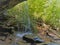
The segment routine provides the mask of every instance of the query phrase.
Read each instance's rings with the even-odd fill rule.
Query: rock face
[[[27,0],[0,0],[0,14],[5,10],[11,8],[17,4],[21,2],[25,1]]]

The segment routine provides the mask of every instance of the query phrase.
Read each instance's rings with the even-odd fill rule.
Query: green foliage
[[[59,16],[60,12],[59,14],[60,10],[59,12],[60,9],[59,2],[60,4],[59,0],[42,0],[44,1],[40,0],[28,0],[29,7],[30,11],[30,14],[34,16],[34,18],[39,19],[37,18],[42,18],[45,23],[48,24],[58,27],[60,26],[60,20],[59,22],[60,18],[60,14]]]
[[[28,25],[32,25],[30,26],[34,28],[34,30],[38,30],[36,28],[36,20],[41,19],[47,24],[49,24],[55,27],[60,27],[60,14],[59,16],[60,12],[60,6],[59,5],[60,1],[58,0],[42,0],[44,1],[40,0],[29,0],[24,2],[23,2],[17,5],[11,9],[10,8],[7,12],[9,13],[6,13],[10,16],[11,16],[15,17],[14,21],[17,23],[22,23],[28,27]],[[12,18],[11,19],[12,21]]]
[[[17,5],[11,9],[8,10],[8,15],[16,17],[15,18],[17,23],[21,23],[21,22],[26,24],[27,22],[28,17],[27,19],[28,13],[28,8],[27,10],[28,7],[26,2],[22,2],[24,3],[21,3]]]
[[[22,26],[25,26],[27,28],[32,28],[34,29],[32,30],[37,30],[33,28],[37,28],[35,26],[34,20],[35,21],[33,18],[34,16],[33,17],[29,11],[29,6],[26,0],[25,2],[24,2],[20,3],[11,9],[8,10],[7,13],[8,16],[14,17],[14,19],[10,18],[9,22],[10,21],[12,20],[11,24],[13,22],[15,22],[16,24],[20,24],[20,23],[24,25]],[[37,32],[38,31],[36,31],[36,32]]]

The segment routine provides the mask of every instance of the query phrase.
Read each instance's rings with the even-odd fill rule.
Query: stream
[[[36,35],[33,35],[32,33],[26,32],[26,33],[20,33],[18,32],[18,33],[16,33],[16,37],[14,43],[12,43],[12,45],[31,45],[30,43],[26,43],[24,40],[22,40],[23,35],[30,35],[30,37],[38,37]],[[52,42],[46,44],[46,45],[60,45],[60,43]],[[40,43],[36,45],[44,45],[45,44]],[[42,40],[42,39],[39,39],[39,40]],[[39,37],[38,38],[39,38]]]
[[[18,32],[14,34],[16,35],[13,37],[13,41],[10,43],[5,42],[7,41],[0,41],[0,45],[32,45],[29,43],[27,43],[21,38],[25,35],[27,35],[27,37],[31,36],[29,37],[32,38],[37,37],[37,36],[32,34],[33,33],[28,32],[24,33]],[[49,42],[51,43],[44,44],[40,43],[36,45],[60,45],[59,43],[53,42]],[[40,41],[41,39],[39,37],[38,37],[39,39]]]

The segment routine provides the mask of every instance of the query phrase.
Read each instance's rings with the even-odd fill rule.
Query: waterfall
[[[31,27],[31,23],[29,13],[29,7],[27,3],[25,3],[25,7],[26,13],[25,14],[25,18],[27,18],[27,24],[25,26],[25,32],[32,32]]]
[[[25,3],[24,6],[23,10],[25,10],[23,15],[21,15],[21,20],[22,21],[18,20],[17,21],[17,26],[18,30],[17,28],[18,32],[20,32],[19,22],[20,21],[20,23],[24,23],[22,24],[24,29],[22,29],[24,33],[25,32],[32,32],[31,29],[31,23],[29,13],[29,8],[27,3]],[[17,14],[16,16],[15,14],[16,20],[18,18]]]

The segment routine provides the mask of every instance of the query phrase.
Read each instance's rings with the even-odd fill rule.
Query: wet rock
[[[28,43],[42,43],[45,42],[41,39],[37,37],[32,38],[26,37],[25,35],[21,38]]]
[[[36,37],[34,38],[33,38],[36,43],[43,43],[45,41],[37,37]]]

